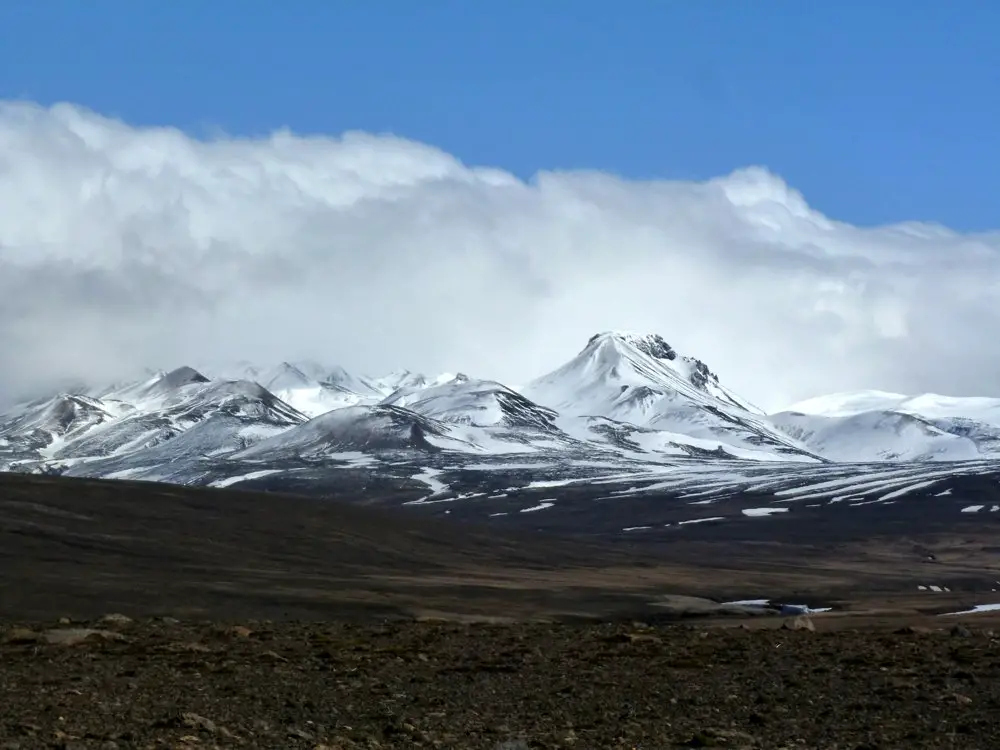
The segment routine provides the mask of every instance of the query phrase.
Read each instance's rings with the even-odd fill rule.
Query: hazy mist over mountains
[[[353,373],[385,373],[404,367],[423,372],[468,372],[518,386],[570,359],[596,330],[621,329],[662,332],[672,346],[707,361],[728,386],[769,412],[823,393],[877,389],[900,394],[998,395],[1000,235],[964,235],[923,223],[863,229],[827,218],[777,176],[753,167],[705,183],[627,180],[596,172],[545,172],[524,182],[500,170],[465,165],[438,148],[394,137],[354,133],[326,138],[279,132],[265,138],[197,140],[173,129],[136,128],[69,104],[47,108],[9,101],[0,108],[0,402],[72,381],[110,382],[184,364],[313,360],[341,365]]]

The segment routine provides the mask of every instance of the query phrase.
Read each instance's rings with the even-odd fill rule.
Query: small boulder
[[[102,616],[97,623],[106,627],[125,627],[133,623],[133,619],[121,613],[112,613]]]
[[[35,643],[42,639],[40,634],[27,628],[12,628],[4,633],[2,639],[4,643],[11,644],[26,644]]]
[[[805,631],[815,632],[815,626],[812,619],[806,616],[799,616],[783,622],[782,629],[786,630]]]
[[[87,628],[61,628],[47,631],[41,635],[47,643],[55,645],[72,646],[89,641],[125,641],[125,637],[118,633],[106,630]]]
[[[230,730],[203,716],[192,712],[186,712],[181,714],[180,718],[183,726],[208,734],[228,738],[233,738],[234,736]]]

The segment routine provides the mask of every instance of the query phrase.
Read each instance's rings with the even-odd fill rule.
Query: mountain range
[[[450,505],[442,513],[457,511],[456,499],[472,499],[480,514],[502,519],[509,498],[529,498],[558,485],[561,495],[587,487],[592,497],[632,497],[655,492],[707,498],[800,495],[865,501],[871,488],[886,495],[910,487],[923,491],[950,480],[1000,474],[1000,398],[953,398],[930,395],[914,396],[873,391],[817,397],[770,415],[725,387],[702,360],[679,354],[660,336],[608,331],[592,337],[574,359],[516,389],[495,381],[456,373],[432,377],[401,370],[379,378],[356,376],[339,367],[301,361],[265,367],[243,362],[214,373],[183,366],[139,382],[73,389],[20,405],[0,418],[0,470],[227,486],[235,485],[348,495],[372,502],[390,495],[417,506]],[[551,509],[553,498],[535,498],[534,506],[518,511]]]

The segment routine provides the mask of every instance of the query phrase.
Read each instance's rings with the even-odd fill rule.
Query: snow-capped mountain
[[[553,431],[557,412],[534,403],[523,395],[495,381],[474,380],[460,373],[448,381],[432,385],[427,384],[403,386],[384,399],[382,403],[402,407],[442,421],[486,427],[504,426],[514,428],[519,427]]]
[[[212,381],[190,367],[182,367],[142,382],[106,391],[102,399],[64,393],[25,409],[21,414],[0,420],[0,468],[63,469],[82,467],[75,473],[101,476],[132,467],[137,461],[147,466],[202,455],[219,455],[244,448],[256,441],[306,421],[306,417],[256,383],[244,380]]]
[[[817,482],[833,477],[880,475],[882,479],[856,483],[892,494],[898,481],[922,487],[957,473],[976,477],[993,471],[989,459],[1000,456],[1000,399],[955,399],[870,392],[816,398],[769,417],[726,387],[705,362],[677,353],[661,336],[610,332],[596,335],[566,364],[516,390],[496,381],[451,374],[430,377],[402,370],[380,377],[355,376],[340,367],[310,362],[287,362],[265,366],[244,363],[212,371],[185,367],[102,388],[83,387],[24,404],[0,419],[0,470],[59,472],[71,475],[146,479],[227,486],[234,483],[327,492],[350,486],[362,493],[376,480],[390,487],[429,487],[435,499],[450,487],[463,487],[464,496],[493,499],[508,496],[509,488],[608,484],[608,497],[629,497],[629,487],[612,488],[618,482],[657,488],[676,487],[689,496],[709,496],[714,491],[746,495]],[[902,461],[918,467],[934,461],[935,469],[894,469]]]
[[[654,442],[689,443],[701,450],[716,450],[731,456],[764,458],[763,454],[815,458],[807,447],[774,427],[756,408],[724,387],[714,373],[699,359],[679,356],[660,336],[612,332],[594,335],[579,355],[558,369],[527,384],[521,394],[560,413],[559,426],[579,436],[582,429],[605,434],[616,427],[634,438],[637,446]]]
[[[402,369],[381,377],[372,378],[368,379],[369,384],[376,390],[386,396],[400,389],[406,389],[410,390],[422,388],[447,382],[456,376],[452,374],[445,373],[432,377]]]
[[[770,420],[782,431],[798,439],[815,451],[835,461],[910,460],[934,460],[957,461],[993,456],[1000,457],[1000,398],[959,398],[928,394],[915,397],[879,391],[862,391],[828,395],[801,402],[770,416]]]

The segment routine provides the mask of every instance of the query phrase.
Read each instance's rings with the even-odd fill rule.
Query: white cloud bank
[[[571,358],[597,330],[621,328],[661,333],[679,351],[701,357],[733,388],[768,408],[820,393],[872,387],[905,392],[1000,395],[1000,234],[968,236],[923,223],[864,229],[824,218],[778,177],[755,167],[707,182],[633,181],[595,172],[542,172],[526,183],[500,170],[470,168],[438,149],[399,138],[350,133],[338,138],[300,137],[284,131],[263,139],[195,140],[176,130],[135,128],[73,106],[0,103],[0,398],[62,378],[117,379],[142,366],[169,368],[190,362],[310,358],[373,374],[404,366],[428,371],[457,370],[518,384]]]

